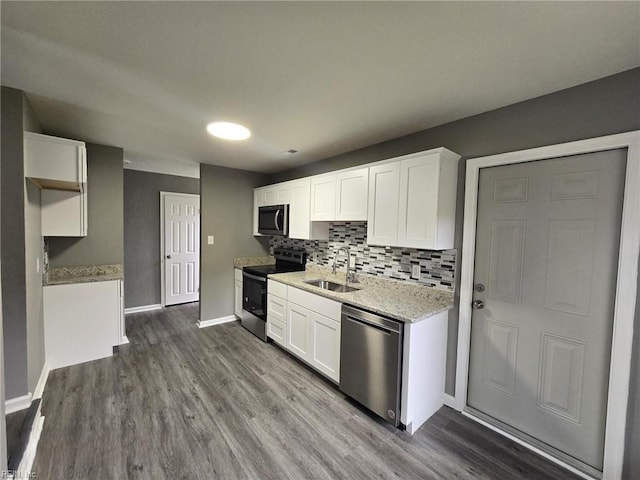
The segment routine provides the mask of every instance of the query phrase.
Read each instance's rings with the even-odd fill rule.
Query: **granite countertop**
[[[66,267],[51,267],[43,276],[43,286],[83,283],[118,280],[123,280],[123,264],[113,264],[111,265],[93,265]]]
[[[326,290],[304,283],[305,280],[325,279],[345,284],[345,271],[333,276],[328,268],[307,264],[307,270],[302,272],[281,273],[268,275],[270,279],[304,290],[344,303],[369,310],[406,323],[415,323],[423,320],[453,308],[453,292],[449,291],[401,281],[397,281],[363,274],[357,274],[358,283],[350,285],[361,289],[353,292],[340,293]]]
[[[260,257],[246,257],[234,258],[233,263],[234,268],[240,269],[247,266],[271,265],[275,264],[275,258],[272,256],[262,256]]]

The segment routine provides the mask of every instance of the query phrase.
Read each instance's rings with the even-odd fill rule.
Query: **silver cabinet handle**
[[[481,300],[474,300],[472,303],[472,307],[474,310],[483,309],[484,307],[484,302]]]

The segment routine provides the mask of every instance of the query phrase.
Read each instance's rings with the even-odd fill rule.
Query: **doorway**
[[[200,195],[166,192],[160,192],[161,232],[161,297],[163,306],[168,306],[199,301],[200,255]]]
[[[639,132],[469,160],[467,167],[456,396],[456,408],[475,419],[584,476],[616,479],[621,477],[637,277],[635,270],[640,242],[639,197],[640,175]]]

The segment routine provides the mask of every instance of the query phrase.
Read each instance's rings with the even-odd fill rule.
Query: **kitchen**
[[[201,292],[208,291],[209,295],[202,294],[199,317],[201,321],[227,317],[233,312],[233,286],[231,258],[253,256],[264,256],[271,245],[253,237],[253,188],[398,157],[410,153],[445,147],[463,156],[464,160],[459,165],[457,185],[455,248],[460,252],[464,198],[464,166],[469,158],[623,132],[637,129],[634,100],[637,90],[633,86],[637,77],[637,69],[594,82],[495,110],[446,125],[427,129],[419,133],[385,143],[330,158],[323,162],[270,175],[203,164],[200,170],[202,256],[201,261]],[[447,351],[447,369],[455,369],[456,350],[450,345]],[[455,339],[457,335],[457,318],[449,318],[448,337]],[[446,374],[446,391],[452,396],[455,388],[455,375]],[[215,245],[209,248],[205,241],[209,235],[215,235]],[[139,303],[127,303],[127,307],[157,303],[152,300]],[[125,293],[125,302],[136,302],[133,297]],[[130,170],[125,170],[125,179],[132,174]],[[34,109],[43,108],[41,100]],[[453,278],[459,282],[459,270]],[[58,133],[50,127],[47,133]],[[460,269],[459,258],[455,268]],[[124,248],[137,248],[128,244]]]

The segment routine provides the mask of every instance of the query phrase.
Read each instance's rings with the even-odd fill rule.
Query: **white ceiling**
[[[49,133],[123,147],[126,159],[135,164],[207,163],[257,171],[271,172],[341,153],[627,70],[640,65],[640,2],[68,2],[1,2],[2,84],[26,91],[42,127]],[[207,135],[205,124],[220,120],[241,122],[251,128],[253,135],[247,142],[229,143]],[[281,153],[293,147],[301,152],[288,158]]]

